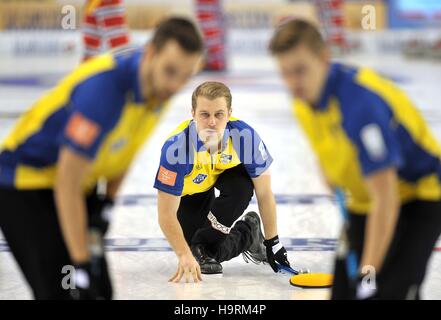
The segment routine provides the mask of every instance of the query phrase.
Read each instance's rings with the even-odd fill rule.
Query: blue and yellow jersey
[[[53,188],[57,167],[57,160],[60,147],[65,146],[93,161],[93,165],[84,187],[89,190],[100,178],[111,179],[117,177],[125,172],[138,150],[156,125],[164,108],[153,101],[145,101],[141,92],[138,70],[143,51],[132,51],[121,55],[104,54],[82,64],[58,83],[58,85],[41,98],[26,112],[22,115],[15,127],[0,147],[0,186],[13,187],[17,189],[30,189]]]
[[[313,107],[300,100],[294,101],[294,111],[316,154],[327,178],[335,185],[344,189],[350,195],[348,205],[351,211],[362,214],[367,213],[370,207],[370,199],[364,182],[364,178],[386,167],[396,167],[399,178],[399,188],[402,203],[415,199],[428,200],[441,200],[441,149],[419,112],[407,95],[391,82],[368,68],[355,69],[339,64],[331,64],[327,80],[317,106]]]
[[[213,187],[221,173],[242,163],[251,178],[258,177],[268,169],[273,160],[261,138],[254,129],[244,122],[234,118],[230,118],[225,129],[221,145],[221,151],[211,155],[198,136],[195,122],[191,120],[183,122],[170,136],[162,148],[160,163],[154,186],[157,189],[173,195],[182,196],[208,191]]]

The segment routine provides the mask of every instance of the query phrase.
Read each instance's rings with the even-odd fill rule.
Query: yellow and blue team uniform
[[[329,74],[316,107],[299,100],[294,101],[294,112],[320,162],[326,176],[332,184],[345,190],[348,194],[348,208],[355,213],[363,214],[369,212],[370,200],[363,178],[387,167],[396,167],[399,179],[399,190],[402,203],[416,200],[439,201],[441,197],[441,149],[413,102],[392,82],[367,68],[354,68],[336,63],[330,65]]]
[[[208,191],[214,186],[219,176],[225,171],[242,164],[251,178],[258,177],[268,169],[273,160],[264,143],[256,131],[243,121],[235,118],[230,118],[225,129],[221,145],[221,151],[216,154],[210,154],[199,137],[196,130],[196,123],[192,120],[188,120],[179,125],[166,141],[162,148],[159,168],[156,177],[154,187],[167,193],[179,196],[185,196]]]
[[[176,214],[186,241],[192,249],[195,256],[200,259],[200,251],[195,247],[202,246],[202,250],[219,263],[229,260],[249,249],[253,240],[255,233],[252,225],[239,219],[249,205],[254,192],[254,184],[251,180],[266,173],[273,160],[264,143],[255,130],[243,121],[234,118],[230,118],[223,133],[220,150],[213,153],[206,149],[197,132],[196,123],[192,120],[184,121],[170,136],[164,144],[161,153],[160,163],[154,184],[155,188],[166,193],[180,197],[179,207]],[[215,189],[219,191],[219,196],[215,195]]]
[[[414,104],[395,84],[368,68],[355,68],[336,63],[330,65],[328,76],[318,102],[314,107],[298,99],[294,104],[294,111],[310,142],[318,158],[325,175],[331,184],[346,191],[348,198],[348,227],[343,230],[348,241],[347,246],[355,260],[349,260],[355,267],[355,272],[363,254],[366,227],[371,201],[364,179],[386,168],[395,168],[399,180],[400,212],[391,243],[384,260],[381,270],[377,271],[375,297],[381,299],[418,299],[420,287],[424,279],[426,267],[434,246],[441,232],[441,149]],[[347,252],[340,251],[336,257],[332,295],[332,299],[354,299],[356,290],[352,285],[346,259]]]
[[[65,147],[91,160],[91,169],[85,179],[83,189],[88,218],[88,228],[98,230],[104,235],[109,221],[102,216],[102,208],[109,201],[99,197],[94,189],[99,179],[111,180],[121,178],[128,168],[134,157],[157,123],[165,107],[152,99],[146,102],[141,92],[139,68],[143,51],[131,51],[124,54],[105,54],[89,60],[82,64],[58,83],[56,87],[39,99],[19,120],[16,126],[3,142],[0,149],[0,201],[2,208],[0,215],[0,228],[36,299],[70,299],[70,291],[62,288],[63,267],[73,264],[62,235],[54,195],[54,186],[60,148]],[[90,263],[99,274],[98,295],[104,299],[112,299],[112,288],[105,257],[101,255],[96,259],[91,259]]]
[[[19,120],[16,126],[2,144],[0,151],[0,187],[9,187],[21,190],[28,189],[49,189],[53,187],[57,164],[58,154],[61,147],[65,146],[86,157],[93,160],[93,165],[84,187],[90,190],[100,177],[111,179],[122,175],[127,169],[137,151],[157,124],[164,107],[153,101],[145,101],[142,95],[140,84],[139,66],[143,52],[139,49],[120,55],[106,54],[99,56],[84,63],[59,82],[57,86],[37,101]]]

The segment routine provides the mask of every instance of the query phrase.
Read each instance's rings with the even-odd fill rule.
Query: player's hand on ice
[[[189,283],[192,277],[195,283],[202,281],[201,270],[199,264],[196,260],[191,252],[183,255],[179,257],[179,262],[177,271],[173,277],[169,279],[169,282],[173,282],[178,283],[183,277],[185,280],[185,282]]]
[[[280,242],[278,235],[268,240],[264,240],[264,244],[266,248],[267,259],[273,271],[277,273],[279,269],[276,262],[287,267],[290,267],[290,264],[288,260],[288,256],[286,250]]]

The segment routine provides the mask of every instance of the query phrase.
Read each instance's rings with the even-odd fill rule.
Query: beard
[[[158,104],[162,104],[169,99],[172,95],[171,93],[166,90],[160,90],[156,87],[155,82],[153,78],[153,72],[150,70],[145,77],[144,80],[143,88],[142,89],[144,98],[149,101],[153,100],[157,101]]]

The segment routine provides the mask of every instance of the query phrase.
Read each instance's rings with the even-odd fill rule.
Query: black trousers
[[[26,280],[30,286],[35,299],[71,299],[69,291],[62,288],[62,280],[67,274],[62,274],[62,267],[72,264],[59,226],[53,191],[49,190],[20,190],[0,188],[0,228]],[[107,273],[107,266],[104,258],[103,276],[106,280],[105,284],[107,292],[106,297],[111,298],[111,290],[110,279]],[[92,206],[96,204],[94,195],[90,195],[87,200],[88,213],[93,212]],[[89,224],[100,219],[89,214]]]
[[[377,287],[377,294],[374,298],[383,299],[420,299],[420,287],[424,279],[428,262],[441,231],[441,202],[413,201],[402,205],[394,236],[380,272],[376,275]],[[366,221],[367,216],[349,213],[349,226],[347,234],[350,249],[355,252],[359,265],[363,252]],[[355,288],[349,280],[345,262],[337,257],[335,264],[335,278],[332,293],[332,299],[355,299]]]
[[[183,230],[186,241],[189,245],[204,244],[210,255],[220,262],[230,260],[249,248],[252,241],[251,229],[249,225],[243,221],[239,221],[231,228],[235,220],[237,220],[248,206],[253,195],[254,189],[252,181],[242,164],[225,171],[219,176],[214,187],[220,191],[220,195],[216,198],[214,188],[208,191],[182,197],[178,212],[178,219]]]

